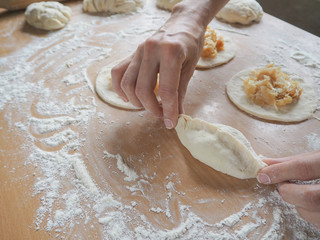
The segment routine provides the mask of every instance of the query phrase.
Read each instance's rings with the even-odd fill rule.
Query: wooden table
[[[289,239],[297,232],[319,237],[312,229],[295,222],[295,214],[274,196],[275,187],[259,185],[256,180],[241,180],[219,173],[194,159],[179,141],[174,130],[170,131],[164,128],[162,121],[143,111],[126,111],[114,108],[104,103],[93,90],[95,79],[101,67],[125,56],[134,51],[137,45],[163,24],[170,13],[156,9],[153,2],[148,2],[146,10],[139,13],[118,16],[100,15],[89,15],[82,12],[80,2],[64,3],[73,9],[72,20],[65,29],[49,33],[34,29],[25,23],[23,12],[0,13],[0,52],[1,56],[0,91],[4,81],[13,98],[0,101],[0,137],[0,239],[101,239],[112,234],[113,224],[117,216],[124,223],[122,231],[130,231],[129,240],[138,237],[138,226],[153,226],[146,233],[160,233],[165,237],[163,230],[172,235],[174,230],[187,239],[197,231],[199,238],[232,235],[235,239],[247,224],[253,224],[247,236],[250,240],[260,238],[271,229],[275,229],[275,237]],[[297,47],[314,56],[320,56],[320,42],[319,38],[265,13],[260,23],[247,26],[230,25],[213,20],[210,25],[232,38],[237,47],[237,55],[232,61],[222,66],[209,70],[195,72],[190,83],[185,101],[185,110],[188,115],[212,122],[229,125],[243,132],[258,154],[271,157],[279,157],[311,151],[310,137],[320,137],[320,122],[315,119],[293,124],[284,124],[264,121],[248,115],[236,108],[229,100],[225,92],[225,84],[232,75],[245,68],[265,65],[270,61],[284,66],[308,80],[319,90],[319,78],[312,77],[317,69],[304,66],[289,56]],[[42,165],[40,156],[58,155],[69,142],[65,141],[60,144],[45,144],[45,139],[68,129],[81,140],[81,147],[68,152],[66,156],[79,156],[76,160],[70,158],[71,166],[63,159],[52,158],[52,168]],[[50,228],[50,220],[54,221],[58,209],[67,209],[66,203],[72,191],[79,198],[81,213],[68,216],[63,225]],[[94,207],[103,194],[110,194],[123,205],[106,210],[114,213],[111,223],[101,224],[104,212],[99,215]],[[104,151],[115,155],[120,154],[124,162],[137,173],[138,177],[135,181],[125,181],[125,174],[118,169],[116,157],[107,157]],[[54,131],[41,129],[36,124],[62,116],[74,119]],[[76,168],[85,166],[100,194],[96,199],[87,195],[89,184]],[[50,182],[54,180],[60,185],[55,192],[47,186],[38,193],[41,180]],[[242,218],[228,227],[222,221],[232,214],[237,214]],[[65,106],[65,114],[54,112],[55,106]],[[37,222],[42,206],[49,211]],[[52,110],[48,114],[41,108],[41,104]],[[274,216],[280,211],[281,221]],[[47,158],[43,158],[46,165],[50,162]],[[145,215],[145,223],[139,216]],[[43,155],[36,155],[41,150]]]

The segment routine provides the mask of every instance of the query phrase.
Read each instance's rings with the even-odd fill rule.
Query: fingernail
[[[264,184],[270,184],[271,182],[270,178],[267,174],[261,173],[259,173],[257,177],[258,182]]]
[[[122,97],[121,97],[124,102],[128,102],[128,100],[126,98]]]
[[[172,129],[173,128],[173,124],[171,120],[169,119],[165,119],[164,122],[167,129]]]

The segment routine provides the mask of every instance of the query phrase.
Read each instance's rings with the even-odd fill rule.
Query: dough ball
[[[261,19],[263,15],[263,10],[259,3],[255,0],[230,0],[226,5],[225,7],[220,10],[216,16],[217,18],[229,23],[238,23],[243,24],[245,25],[255,21],[255,22],[259,22]]]
[[[293,81],[297,81],[303,90],[298,101],[294,103],[283,106],[281,109],[277,110],[273,107],[265,106],[263,107],[251,102],[248,98],[243,88],[243,79],[248,78],[253,70],[258,70],[261,68],[254,68],[252,69],[246,69],[241,71],[233,76],[228,82],[226,86],[226,90],[229,98],[238,108],[246,112],[262,119],[278,121],[283,122],[297,122],[305,120],[312,117],[313,113],[317,107],[317,96],[314,90],[314,87],[303,79],[287,71],[282,71],[289,75],[290,79]]]
[[[182,1],[183,0],[157,0],[156,3],[157,7],[159,7],[159,8],[167,10],[172,11],[173,7],[178,3]]]
[[[100,12],[121,13],[125,13],[130,12],[135,10],[139,7],[143,7],[144,5],[144,0],[84,0],[83,3],[83,10],[86,12],[95,13]]]
[[[29,24],[36,28],[44,30],[54,30],[62,28],[70,21],[72,12],[70,8],[58,2],[49,1],[51,2],[39,2],[30,4],[27,8],[25,12],[26,20]]]

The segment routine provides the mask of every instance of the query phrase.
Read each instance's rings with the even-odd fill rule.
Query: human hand
[[[269,165],[261,170],[258,174],[257,178],[260,183],[267,184],[277,184],[278,182],[277,188],[282,198],[287,202],[294,205],[302,218],[311,223],[317,228],[320,229],[320,183],[314,184],[305,183],[303,184],[293,183],[289,180],[298,180],[305,181],[319,179],[320,177],[320,150],[312,152],[289,157],[264,159],[266,160],[263,161]]]
[[[112,85],[115,92],[125,101],[129,101],[134,105],[138,107],[142,107],[159,117],[163,117],[165,125],[169,129],[174,128],[177,123],[179,113],[183,113],[183,102],[189,81],[193,73],[202,50],[206,27],[218,10],[225,4],[226,0],[222,0],[212,1],[209,0],[205,1],[185,1],[175,6],[171,16],[164,25],[157,32],[138,47],[135,53],[113,68],[111,72],[112,76]],[[157,73],[159,73],[159,89],[158,93],[161,100],[162,106],[159,103],[154,92],[157,80]]]

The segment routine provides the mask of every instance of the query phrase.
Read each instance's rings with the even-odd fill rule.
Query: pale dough
[[[254,178],[256,177],[259,170],[266,166],[257,155],[252,148],[249,142],[241,132],[229,126],[218,124],[214,124],[198,119],[193,119],[189,116],[181,114],[179,118],[178,123],[175,129],[182,144],[188,149],[192,156],[216,170],[237,178],[243,179]]]
[[[104,101],[113,106],[125,109],[134,110],[138,110],[142,109],[135,106],[129,102],[125,102],[119,97],[117,93],[113,91],[112,87],[111,70],[119,61],[102,68],[101,70],[97,77],[96,82],[96,91],[98,94]]]
[[[206,58],[200,57],[196,66],[196,68],[203,69],[212,68],[223,64],[228,62],[234,58],[236,53],[236,48],[233,42],[230,37],[223,36],[224,42],[224,50],[218,52],[216,57],[214,58]]]
[[[156,6],[162,9],[169,10],[167,11],[172,11],[173,7],[178,3],[182,1],[183,0],[156,0]]]
[[[226,89],[228,95],[231,101],[238,107],[242,110],[253,115],[263,119],[269,120],[273,120],[285,122],[296,122],[305,120],[311,117],[313,113],[317,107],[317,97],[312,85],[308,84],[306,81],[299,77],[286,71],[282,71],[289,75],[291,80],[299,82],[299,86],[303,88],[300,98],[297,102],[283,106],[280,110],[276,110],[274,107],[268,106],[262,107],[252,102],[248,99],[246,94],[243,88],[243,79],[241,78],[246,78],[250,76],[251,71],[256,69],[247,69],[242,71],[241,71],[232,77],[227,84]]]
[[[225,7],[220,10],[216,16],[217,18],[229,23],[238,23],[243,24],[245,25],[255,21],[255,22],[259,22],[261,19],[263,15],[263,10],[259,3],[255,0],[230,0],[225,6]]]
[[[25,12],[26,21],[31,25],[36,28],[44,30],[54,30],[62,28],[68,23],[71,18],[72,10],[68,7],[58,2],[49,1],[51,2],[39,2],[30,4],[27,8]]]
[[[95,13],[100,12],[121,13],[125,13],[129,12],[134,11],[139,7],[143,7],[144,5],[144,0],[84,0],[83,3],[83,10],[86,12]]]

